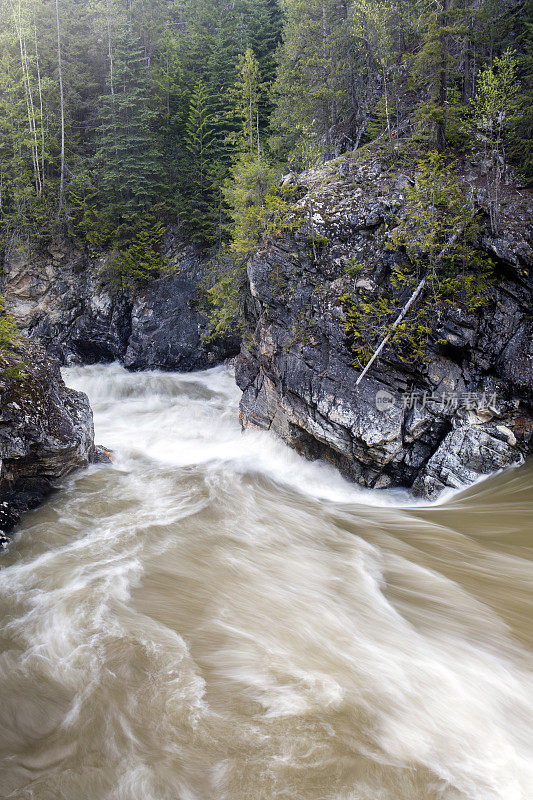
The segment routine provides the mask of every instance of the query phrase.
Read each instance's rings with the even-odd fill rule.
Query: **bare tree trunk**
[[[394,146],[392,136],[390,121],[389,99],[388,94],[388,87],[385,67],[382,63],[382,72],[384,92],[385,108],[386,116],[387,132],[390,146],[392,151],[394,151]]]
[[[30,135],[32,140],[31,149],[32,160],[36,193],[41,194],[42,185],[40,173],[36,130],[32,91],[27,59],[27,53],[22,31],[22,17],[21,4],[19,0],[18,7],[18,20],[13,7],[13,15],[19,43],[20,56],[25,98]]]
[[[62,68],[61,45],[61,35],[59,9],[59,0],[55,0],[56,14],[57,42],[58,76],[59,80],[60,98],[61,134],[60,169],[60,181],[59,204],[58,214],[61,214],[64,208],[64,188],[65,166],[65,119],[64,102],[63,79]]]
[[[420,295],[424,288],[428,278],[427,272],[424,277],[419,283],[393,324],[389,330],[388,334],[384,337],[376,350],[358,378],[355,385],[357,387],[381,353],[391,337],[394,331],[401,323],[414,303]],[[459,239],[468,225],[480,211],[476,211],[468,221],[459,229],[454,234],[444,246],[438,255],[434,265],[438,264]]]
[[[30,110],[31,114],[30,120],[30,130],[33,140],[32,146],[35,174],[37,195],[40,195],[42,191],[42,183],[40,171],[39,149],[35,110],[33,99],[33,95],[31,87],[31,78],[28,66],[28,60],[25,40],[23,45],[24,51],[24,60]]]
[[[447,38],[444,30],[447,20],[447,16],[448,0],[443,0],[440,20],[441,30],[440,34],[441,58],[439,81],[438,101],[440,110],[440,118],[437,122],[436,131],[437,149],[442,152],[446,146],[446,111],[445,109],[447,97],[448,69]]]
[[[371,358],[356,381],[355,386],[357,387],[369,370],[372,365],[377,359],[390,339],[395,329],[399,326],[422,291],[427,281],[427,274],[420,282],[397,318],[391,327],[388,334],[383,339]]]
[[[40,113],[41,148],[41,170],[42,182],[44,186],[45,170],[45,140],[44,121],[43,104],[42,87],[40,67],[38,50],[37,29],[35,14],[35,9],[34,12],[34,27],[35,49],[36,65],[38,84],[39,103]]]

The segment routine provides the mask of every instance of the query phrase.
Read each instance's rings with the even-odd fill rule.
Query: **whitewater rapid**
[[[88,393],[94,411],[97,442],[114,450],[115,462],[75,474],[41,509],[27,515],[7,553],[0,557],[0,797],[24,800],[502,800],[533,799],[531,573],[532,469],[524,468],[487,480],[432,507],[414,504],[406,493],[365,491],[351,485],[325,464],[307,462],[266,432],[240,433],[237,390],[230,372],[223,368],[193,374],[129,373],[117,365],[65,369],[67,384]]]

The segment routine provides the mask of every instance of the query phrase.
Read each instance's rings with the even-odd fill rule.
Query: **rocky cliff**
[[[6,298],[6,307],[20,328],[63,364],[92,363],[119,360],[132,370],[161,369],[186,371],[210,367],[239,351],[239,342],[231,337],[207,342],[204,335],[207,329],[207,318],[200,306],[201,292],[200,287],[206,272],[205,258],[193,247],[182,242],[169,231],[165,243],[165,256],[169,265],[168,273],[140,290],[124,292],[105,284],[106,256],[90,259],[79,247],[67,242],[55,242],[48,249],[35,254],[14,250],[5,259],[0,287]]]
[[[394,227],[403,213],[406,187],[414,182],[416,167],[360,152],[346,155],[318,169],[287,179],[301,195],[298,206],[305,223],[255,254],[247,265],[250,293],[247,314],[251,335],[237,362],[237,381],[242,389],[241,424],[273,430],[307,456],[327,458],[352,479],[368,487],[404,486],[427,498],[435,499],[444,487],[459,487],[499,468],[522,463],[531,446],[533,370],[532,274],[532,197],[509,184],[502,193],[502,234],[494,238],[483,228],[480,245],[494,260],[495,280],[487,288],[487,304],[474,310],[449,304],[434,310],[426,358],[410,361],[390,346],[357,387],[361,366],[354,362],[353,341],[346,333],[346,298],[354,304],[378,299],[390,287],[393,268],[403,256],[385,243],[387,226]],[[461,173],[464,190],[475,197],[483,220],[484,193],[483,164],[464,162]],[[405,302],[412,290],[400,290],[399,300]]]
[[[58,362],[47,357],[42,348],[33,343],[21,341],[11,349],[0,351],[0,542],[5,541],[5,535],[18,521],[22,512],[37,506],[65,476],[97,459],[94,438],[92,414],[87,397],[83,394],[67,388],[62,380]]]

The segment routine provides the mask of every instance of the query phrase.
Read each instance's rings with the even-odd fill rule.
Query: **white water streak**
[[[480,485],[433,508],[416,507],[403,493],[366,492],[345,482],[331,467],[304,461],[268,433],[241,433],[237,416],[238,394],[230,374],[221,368],[201,374],[131,374],[113,365],[67,370],[68,384],[88,392],[95,414],[97,440],[116,451],[116,463],[77,474],[46,506],[27,517],[0,574],[0,797],[80,800],[530,800],[533,795],[531,728],[533,713],[528,627],[530,565],[522,540],[531,511],[531,474],[523,470]]]

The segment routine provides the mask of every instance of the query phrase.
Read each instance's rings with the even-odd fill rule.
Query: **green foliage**
[[[507,49],[501,57],[496,57],[493,63],[482,71],[478,77],[478,89],[474,102],[476,123],[480,137],[490,145],[501,142],[504,132],[509,125],[515,111],[519,89],[516,75],[517,59],[513,50]]]
[[[15,339],[17,332],[16,326],[11,316],[5,311],[5,299],[3,295],[0,295],[0,352],[9,349]]]
[[[391,238],[395,246],[404,248],[411,263],[417,267],[421,264],[435,274],[448,270],[457,272],[461,269],[475,265],[473,261],[474,255],[471,244],[479,235],[479,226],[472,199],[460,183],[457,175],[442,155],[433,152],[419,166],[415,186],[407,186],[404,214],[397,227],[393,230]]]
[[[162,255],[162,243],[164,232],[164,226],[152,216],[148,214],[143,216],[133,215],[122,224],[116,232],[116,245],[109,262],[104,268],[102,275],[103,279],[123,289],[138,287],[159,276],[168,266]]]
[[[478,78],[478,89],[474,102],[474,116],[478,136],[484,145],[485,151],[490,160],[490,166],[487,178],[491,225],[493,233],[499,233],[499,192],[505,167],[505,140],[516,114],[519,87],[516,75],[517,61],[514,51],[508,49],[488,67],[481,72]]]
[[[346,273],[351,277],[355,277],[360,274],[364,267],[362,263],[355,259],[352,258],[347,261],[345,265]]]
[[[217,224],[214,156],[215,151],[214,117],[211,111],[206,85],[201,81],[195,87],[190,100],[190,107],[185,129],[185,145],[188,156],[187,162],[190,172],[189,188],[186,194],[187,202],[187,212],[184,226],[191,240],[200,243],[207,242],[212,238]]]
[[[224,195],[232,222],[231,229],[231,251],[240,255],[250,254],[258,245],[263,245],[275,238],[283,231],[290,205],[284,197],[279,182],[279,171],[269,165],[263,156],[255,157],[245,153],[233,167],[230,178],[224,187]]]
[[[322,160],[323,150],[317,128],[316,119],[310,124],[303,123],[294,129],[297,134],[295,143],[287,158],[289,167],[296,172],[302,172],[318,164]]]
[[[323,155],[331,157],[330,127],[337,123],[350,106],[350,95],[353,78],[353,62],[354,44],[347,15],[341,4],[333,0],[282,0],[281,5],[284,15],[283,41],[277,53],[278,67],[274,91],[275,108],[272,122],[277,134],[277,146],[284,155],[293,152],[295,160],[302,137],[309,137],[309,131],[316,131],[319,140],[324,137],[321,147]]]
[[[420,361],[427,357],[429,344],[437,342],[436,324],[449,307],[455,307],[471,314],[489,302],[493,283],[493,267],[489,259],[477,249],[480,229],[472,204],[452,169],[441,155],[433,153],[420,165],[415,186],[407,189],[404,213],[395,228],[387,234],[393,246],[405,254],[404,259],[393,266],[387,286],[375,294],[365,289],[356,290],[353,296],[345,295],[341,298],[345,313],[344,327],[357,366],[363,368],[384,336],[391,335],[388,346],[405,362]],[[417,303],[394,330],[392,326],[415,288],[425,275],[426,283]]]
[[[238,112],[242,120],[242,140],[241,149],[246,150],[251,157],[255,152],[259,155],[260,144],[259,137],[259,102],[262,89],[261,76],[257,60],[251,48],[247,48],[246,53],[238,58],[238,70],[239,78],[235,86],[235,96]]]
[[[159,198],[164,185],[162,161],[152,129],[157,115],[151,104],[151,87],[149,77],[146,71],[143,43],[124,21],[117,29],[114,45],[114,61],[113,76],[109,75],[107,90],[99,99],[99,120],[96,159],[98,178],[97,184],[101,204],[117,204],[126,209],[134,211],[145,209]]]
[[[517,162],[520,173],[528,184],[533,182],[533,0],[527,0],[523,20],[520,26],[520,42],[522,53],[519,57],[517,66],[518,74],[522,79],[517,100],[518,111],[515,115],[510,128],[508,151],[512,158]]]
[[[397,54],[397,47],[398,39],[397,35],[398,13],[397,5],[389,0],[355,0],[353,9],[354,33],[357,39],[364,45],[366,50],[372,57],[379,70],[383,89],[382,106],[388,139],[391,149],[395,150],[395,141],[392,136],[391,119],[391,95],[397,76],[399,64]]]
[[[502,0],[485,0],[480,5],[454,0],[402,3],[391,0],[203,0],[58,0],[61,76],[55,6],[50,0],[0,0],[0,247],[19,241],[38,245],[58,233],[76,235],[94,249],[118,246],[116,232],[130,216],[152,214],[162,221],[179,222],[186,236],[202,245],[221,244],[230,238],[224,186],[245,150],[257,163],[273,165],[273,153],[291,169],[302,172],[345,147],[379,137],[392,154],[401,135],[417,134],[421,142],[439,138],[441,147],[468,148],[476,135],[498,163],[510,153],[528,178],[532,172],[532,0],[512,13]],[[491,177],[491,206],[497,226],[499,170],[495,167]],[[514,79],[505,84],[507,47],[515,48]],[[502,112],[502,101],[521,100]],[[61,132],[65,133],[64,164],[62,158]],[[266,217],[276,216],[276,208],[267,209]],[[59,208],[60,193],[66,202]]]
[[[245,305],[247,281],[246,276],[246,258],[224,247],[210,263],[207,277],[204,286],[204,293],[209,321],[209,331],[208,338],[212,340],[219,336],[226,335],[244,336],[246,332],[245,313]]]

